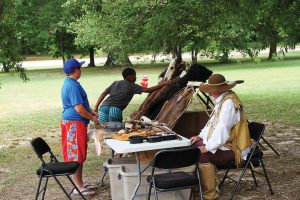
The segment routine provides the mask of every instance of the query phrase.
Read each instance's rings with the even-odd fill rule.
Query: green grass
[[[258,64],[247,62],[224,64],[205,63],[215,73],[222,73],[229,80],[243,79],[246,83],[236,86],[234,89],[239,95],[244,102],[248,116],[252,120],[272,121],[282,123],[293,126],[299,126],[300,118],[300,94],[299,90],[300,86],[300,59],[293,58],[274,62],[262,62]],[[0,80],[2,84],[0,91],[0,144],[6,144],[12,141],[29,138],[40,135],[46,134],[50,134],[59,128],[59,124],[61,108],[60,90],[65,76],[61,69],[49,69],[47,70],[34,70],[28,71],[30,82],[24,83],[17,77],[14,77],[7,74],[0,73]],[[121,79],[121,73],[122,69],[110,69],[102,67],[95,68],[84,68],[80,80],[79,80],[87,92],[91,106],[93,106],[97,99],[99,94],[115,80]],[[162,71],[163,67],[159,66],[152,67],[150,64],[137,66],[137,83],[145,73],[150,77],[150,85],[156,84],[158,74]],[[128,107],[125,111],[125,118],[128,118],[129,114],[138,108],[141,103],[147,94],[142,95],[136,95]]]
[[[33,199],[37,183],[35,171],[39,163],[34,153],[29,146],[29,139],[38,136],[44,137],[61,161],[60,134],[59,128],[61,108],[60,89],[65,76],[61,69],[49,69],[45,70],[28,70],[29,82],[24,83],[18,78],[0,72],[0,81],[1,85],[0,94],[0,191],[9,190],[6,188],[15,188],[10,198],[15,199],[20,195],[26,199]],[[242,79],[246,82],[233,88],[239,95],[245,105],[247,114],[250,120],[275,122],[290,126],[299,128],[300,122],[300,56],[298,52],[298,57],[293,55],[287,59],[271,62],[262,61],[258,64],[252,63],[245,59],[240,62],[228,64],[218,64],[211,61],[202,63],[216,73],[223,73],[228,80]],[[121,79],[121,69],[109,69],[102,67],[95,68],[84,68],[80,82],[87,92],[91,106],[95,103],[99,95],[112,81]],[[98,180],[102,164],[106,156],[96,157],[93,145],[89,145],[88,159],[85,165],[84,176],[90,183]],[[144,73],[150,77],[150,85],[155,85],[159,74],[167,64],[137,65],[138,83]],[[135,95],[125,112],[125,118],[139,107],[146,95]],[[190,109],[201,109],[196,99]],[[25,179],[29,180],[26,184],[22,184]],[[28,141],[23,145],[19,145],[23,141]],[[1,149],[1,145],[10,147]]]

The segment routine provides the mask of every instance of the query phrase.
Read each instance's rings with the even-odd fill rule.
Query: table
[[[185,137],[179,136],[182,139],[171,140],[152,143],[147,142],[136,144],[130,144],[129,141],[121,141],[113,139],[105,139],[105,143],[112,149],[117,153],[123,153],[121,154],[128,153],[135,153],[136,155],[137,165],[137,169],[138,181],[133,193],[131,197],[131,200],[133,200],[134,199],[139,188],[141,183],[141,174],[142,172],[140,164],[140,157],[139,153],[144,151],[171,148],[189,146],[191,145],[191,141]]]

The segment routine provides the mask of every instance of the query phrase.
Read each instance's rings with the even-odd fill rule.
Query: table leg
[[[140,161],[140,157],[139,152],[136,152],[135,155],[136,155],[137,165],[137,175],[138,181],[136,186],[132,194],[131,199],[132,200],[134,199],[139,188],[141,183],[141,170]]]
[[[108,170],[109,169],[105,166],[104,165],[104,170],[102,176],[102,178],[101,176],[99,183],[100,181],[100,186],[103,187],[104,185],[104,179],[107,174]],[[112,148],[112,158],[114,158],[114,151]]]

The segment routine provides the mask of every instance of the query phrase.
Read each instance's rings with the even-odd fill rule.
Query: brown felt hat
[[[211,93],[219,92],[223,92],[228,91],[236,85],[236,82],[232,82],[226,81],[225,77],[223,75],[219,74],[214,74],[210,76],[208,80],[208,83],[204,84],[201,84],[199,87],[202,92]]]

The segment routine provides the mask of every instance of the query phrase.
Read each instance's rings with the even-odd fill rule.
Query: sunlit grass
[[[60,114],[62,110],[60,95],[61,86],[65,77],[61,69],[49,69],[45,70],[28,70],[29,82],[23,83],[19,78],[1,73],[0,78],[2,85],[0,92],[0,144],[5,144],[16,139],[20,139],[31,138],[43,134],[50,134],[59,128]],[[299,107],[300,109],[300,59],[293,59],[274,62],[262,62],[258,64],[248,62],[234,63],[223,65],[219,64],[205,63],[214,73],[223,73],[228,80],[236,80],[240,79],[245,80],[244,84],[239,85],[234,88],[244,102],[248,116],[253,120],[262,120],[278,122],[294,126],[299,126],[300,118]],[[80,82],[87,92],[91,106],[93,107],[100,93],[114,81],[122,79],[121,73],[122,69],[118,68],[111,69],[102,67],[95,68],[84,68]],[[137,84],[140,80],[143,74],[148,74],[151,87],[157,83],[157,76],[164,69],[165,63],[162,67],[149,65],[137,65]],[[125,111],[125,120],[134,111],[136,111],[147,94],[136,95],[128,107]]]
[[[24,84],[19,78],[0,73],[0,81],[1,85],[0,94],[0,170],[0,191],[13,188],[12,193],[25,199],[34,199],[38,179],[35,172],[40,163],[34,153],[29,146],[29,140],[40,135],[47,141],[58,158],[62,161],[60,142],[60,117],[62,109],[60,95],[61,86],[65,77],[61,69],[48,69],[46,70],[28,70],[30,81]],[[234,88],[244,103],[249,120],[278,122],[288,126],[300,127],[300,61],[299,53],[297,58],[294,54],[290,59],[273,62],[262,62],[258,64],[252,63],[245,59],[241,62],[222,65],[210,61],[202,63],[216,73],[224,74],[228,80],[245,80],[244,84],[239,85]],[[80,82],[87,92],[92,108],[100,93],[114,81],[122,79],[121,74],[122,69],[98,67],[96,68],[84,68]],[[99,179],[103,163],[108,155],[96,156],[93,144],[89,143],[87,161],[84,168],[84,180],[95,184]],[[145,64],[137,66],[137,83],[145,73],[149,77],[151,87],[157,83],[157,77],[167,64],[155,64]],[[130,104],[125,110],[124,114],[126,120],[132,112],[138,109],[146,94],[134,96]],[[194,99],[189,110],[200,109],[198,100]],[[61,191],[53,185],[54,190]],[[9,148],[2,148],[4,146]]]

